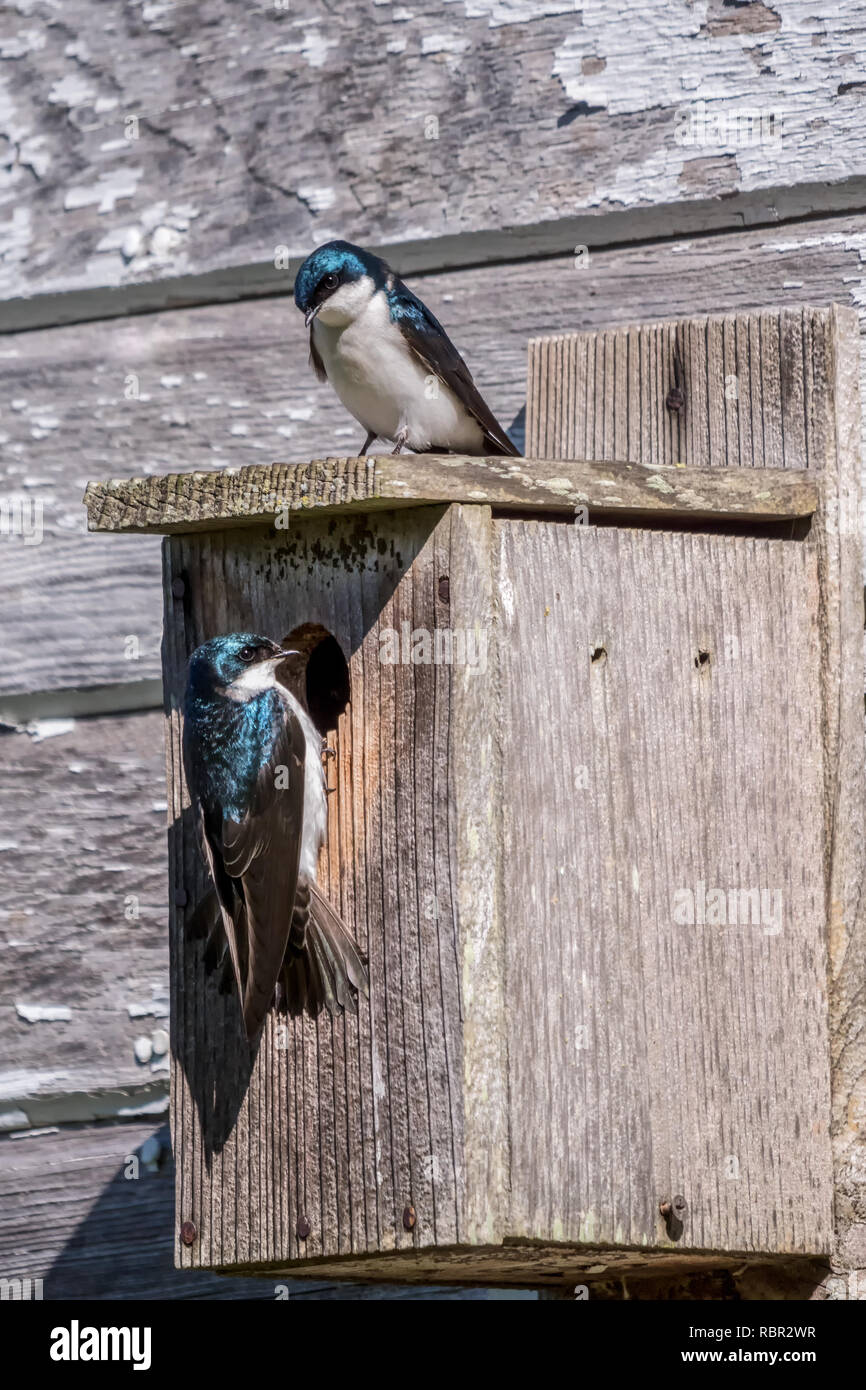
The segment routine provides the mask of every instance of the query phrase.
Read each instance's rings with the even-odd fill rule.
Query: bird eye
[[[239,659],[245,663],[249,663],[252,662],[255,656],[255,648],[249,645],[245,645],[238,652]]]
[[[336,288],[339,283],[339,276],[334,273],[328,273],[322,278],[321,285],[328,290],[332,290]]]

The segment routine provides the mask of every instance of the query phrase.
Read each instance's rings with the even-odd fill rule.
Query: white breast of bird
[[[395,440],[400,432],[406,430],[405,445],[418,452],[437,446],[457,451],[476,452],[483,446],[483,431],[451,390],[412,352],[390,313],[386,296],[368,281],[369,291],[365,299],[356,296],[352,305],[354,315],[349,322],[333,322],[325,306],[313,323],[313,340],[330,382],[346,409],[367,429],[383,439]],[[344,306],[335,304],[333,318],[345,316]]]

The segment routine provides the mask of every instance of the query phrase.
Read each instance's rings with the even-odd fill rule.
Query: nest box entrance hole
[[[304,702],[317,729],[324,737],[328,731],[336,728],[340,715],[346,710],[351,698],[349,670],[345,656],[337,639],[323,625],[310,623],[297,626],[282,639],[282,645],[299,653],[296,657],[288,658],[281,668],[281,677],[296,696]]]

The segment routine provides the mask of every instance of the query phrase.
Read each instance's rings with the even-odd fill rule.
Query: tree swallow
[[[345,407],[368,431],[361,453],[365,454],[376,437],[393,441],[397,455],[404,445],[415,452],[433,451],[495,456],[519,454],[478,392],[466,364],[433,314],[381,259],[345,241],[332,241],[316,249],[299,268],[294,287],[295,302],[310,329],[310,361],[317,376],[330,382]]]
[[[278,989],[278,1001],[290,1014],[356,1011],[355,991],[369,989],[363,960],[343,923],[316,886],[318,852],[326,836],[327,802],[322,740],[305,708],[277,678],[278,667],[291,653],[257,634],[235,633],[206,641],[190,657],[184,708],[184,766],[204,853],[219,904],[218,931],[224,933],[241,1004],[247,1037],[254,1040]]]

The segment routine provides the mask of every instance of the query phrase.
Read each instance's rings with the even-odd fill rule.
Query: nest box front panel
[[[498,533],[502,715],[506,982],[511,1132],[511,1233],[517,1237],[657,1246],[670,1242],[660,1205],[680,1195],[687,1205],[674,1239],[682,1249],[826,1253],[833,1234],[823,848],[823,779],[816,550],[794,541],[499,520]]]
[[[437,507],[361,516],[293,517],[288,529],[227,531],[170,538],[165,551],[166,634],[164,648],[173,824],[170,836],[174,911],[172,946],[174,1066],[172,1100],[178,1178],[177,1222],[192,1240],[178,1240],[178,1262],[216,1267],[454,1243],[461,1234],[462,1068],[455,905],[449,802],[451,667],[434,659],[438,631],[449,628],[450,585],[460,583],[453,572],[450,523],[446,509]],[[188,653],[212,634],[250,630],[302,647],[297,684],[337,756],[329,762],[329,830],[318,879],[369,960],[370,999],[360,999],[358,1016],[288,1019],[271,1013],[252,1060],[243,1037],[235,991],[222,995],[204,968],[201,945],[185,932],[205,883],[182,777],[179,715]]]

